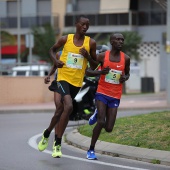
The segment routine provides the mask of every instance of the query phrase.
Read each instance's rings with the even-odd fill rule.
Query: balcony
[[[49,24],[49,23],[56,29],[60,28],[59,27],[59,22],[58,15],[54,15],[52,16],[25,16],[21,16],[21,29],[34,27],[34,26],[38,26],[39,27],[44,25],[45,24]],[[17,17],[1,17],[1,22],[0,24],[2,29],[12,29],[17,28]]]
[[[130,11],[127,13],[119,13],[101,14],[86,14],[87,16],[90,20],[90,25],[93,26],[128,26],[138,26],[157,25],[166,25],[166,12],[164,11],[140,11],[136,12],[134,11]],[[71,13],[73,14],[66,14],[65,17],[65,27],[73,27],[76,20],[76,16],[81,14]]]

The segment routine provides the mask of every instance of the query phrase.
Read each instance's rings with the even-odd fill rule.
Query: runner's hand
[[[60,60],[57,60],[55,64],[58,68],[62,68],[64,64],[65,63]]]
[[[90,57],[86,49],[84,47],[79,50],[79,54],[83,55],[87,60],[89,60],[89,56]]]
[[[108,74],[110,70],[109,66],[106,67],[101,70],[101,74],[104,75]]]
[[[120,83],[124,83],[126,80],[126,76],[125,75],[121,75],[119,81]]]
[[[50,76],[48,76],[44,78],[44,83],[47,84],[50,82]]]

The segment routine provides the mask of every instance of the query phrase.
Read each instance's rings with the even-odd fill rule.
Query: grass
[[[145,148],[161,150],[170,151],[170,111],[166,111],[162,112],[155,112],[148,114],[134,116],[121,118],[117,118],[113,131],[110,133],[105,132],[105,130],[103,129],[99,138],[99,140],[108,142],[115,143],[132,146]],[[81,134],[90,137],[92,136],[92,131],[94,126],[90,126],[86,124],[79,127],[78,130]]]

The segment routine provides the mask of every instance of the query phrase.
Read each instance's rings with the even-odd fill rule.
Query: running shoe
[[[96,123],[97,121],[97,110],[96,108],[93,114],[89,119],[89,125],[92,125]]]
[[[62,157],[61,146],[62,145],[58,145],[56,146],[54,141],[53,148],[52,157],[55,158],[61,158]]]
[[[44,135],[44,131],[41,139],[41,140],[38,144],[38,150],[40,151],[44,151],[48,146],[48,142],[49,138],[45,138]]]
[[[91,113],[89,109],[84,109],[84,113],[87,115],[89,115]]]
[[[87,153],[87,159],[92,160],[97,160],[97,158],[95,154],[95,151],[93,150],[88,150]]]

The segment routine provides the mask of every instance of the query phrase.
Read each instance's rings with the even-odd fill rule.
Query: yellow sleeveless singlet
[[[57,82],[62,80],[66,81],[72,85],[77,87],[81,87],[83,82],[85,71],[85,70],[87,66],[87,59],[83,57],[83,56],[79,54],[79,50],[84,47],[88,52],[89,54],[90,49],[90,45],[89,47],[90,41],[90,37],[86,36],[85,37],[83,45],[80,47],[75,46],[73,42],[73,40],[74,34],[68,34],[67,40],[64,46],[62,53],[60,57],[60,60],[64,62],[64,64],[62,68],[58,68]]]

